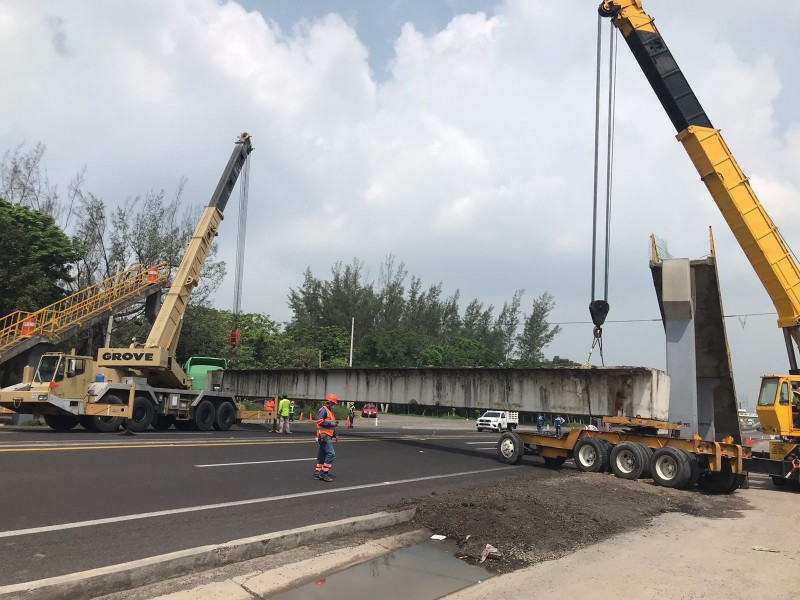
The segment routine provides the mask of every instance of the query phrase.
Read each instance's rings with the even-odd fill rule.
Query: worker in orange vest
[[[325,403],[320,410],[317,417],[316,425],[319,448],[314,478],[326,482],[330,482],[334,480],[329,473],[335,456],[332,442],[336,436],[335,428],[339,424],[332,412],[332,407],[338,404],[338,397],[334,394],[328,394],[325,398]]]
[[[271,432],[277,432],[276,426],[275,403],[275,398],[268,398],[265,403],[265,412],[269,413],[265,422],[265,426],[271,424],[272,426]]]

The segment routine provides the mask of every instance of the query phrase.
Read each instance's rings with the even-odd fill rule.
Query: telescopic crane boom
[[[600,15],[613,18],[613,23],[621,33],[677,131],[677,138],[682,144],[776,308],[778,315],[778,326],[783,328],[791,374],[800,374],[794,346],[800,344],[800,269],[777,229],[761,204],[718,130],[714,128],[649,15],[644,12],[641,0],[606,0],[599,7]]]
[[[218,230],[226,206],[238,178],[252,149],[250,134],[243,133],[239,137],[214,193],[200,219],[144,346],[145,353],[132,353],[126,349],[100,349],[98,356],[99,366],[119,369],[128,368],[139,372],[147,378],[147,383],[152,386],[186,388],[191,386],[190,379],[175,359],[175,353],[179,339],[185,312],[192,291],[199,281],[201,270]]]

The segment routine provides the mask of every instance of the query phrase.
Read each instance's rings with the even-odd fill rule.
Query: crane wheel
[[[592,438],[583,438],[578,440],[573,450],[573,456],[576,467],[581,471],[588,472],[600,472],[608,468],[609,460],[610,445],[604,440]]]
[[[651,476],[656,484],[665,487],[676,489],[680,489],[686,486],[692,475],[689,453],[677,448],[669,447],[662,447],[655,451],[652,458],[651,467]]]
[[[102,433],[112,433],[118,431],[123,421],[122,417],[98,416],[91,416],[91,422],[92,428],[96,431]],[[117,405],[121,405],[125,404],[121,398],[114,394],[110,393],[103,396],[100,401],[106,404]]]
[[[216,409],[216,416],[213,424],[214,430],[224,431],[228,430],[234,423],[236,416],[236,410],[233,404],[229,402],[222,402]]]
[[[722,466],[720,471],[706,471],[699,477],[697,483],[701,490],[710,494],[729,494],[736,490],[741,484],[743,476],[732,472],[729,460],[723,458]]]
[[[139,396],[134,399],[132,418],[127,420],[126,426],[130,431],[137,432],[142,432],[149,428],[153,421],[155,416],[155,409],[151,400],[143,396]]]
[[[45,423],[53,430],[61,432],[69,431],[79,424],[79,417],[72,415],[43,415]]]
[[[214,424],[216,417],[216,411],[212,402],[208,400],[202,400],[195,408],[194,418],[195,428],[201,431],[209,431],[213,429]]]
[[[156,430],[163,431],[170,429],[176,421],[175,417],[171,415],[155,415],[152,423],[152,427]]]

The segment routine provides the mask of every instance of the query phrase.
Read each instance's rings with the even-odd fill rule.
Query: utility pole
[[[349,367],[353,368],[352,367],[353,357],[353,351],[354,329],[354,317],[352,317],[351,324],[351,335],[350,346]]]

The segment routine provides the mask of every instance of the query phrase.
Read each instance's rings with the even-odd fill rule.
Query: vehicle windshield
[[[48,383],[52,381],[62,381],[64,374],[64,368],[61,355],[46,355],[41,358],[34,378],[34,382],[41,383]]]
[[[499,418],[500,416],[500,412],[490,411],[486,411],[488,412],[484,413],[483,417],[490,418]]]
[[[774,406],[778,387],[778,378],[766,378],[762,380],[761,389],[759,394],[758,403],[759,406]]]

